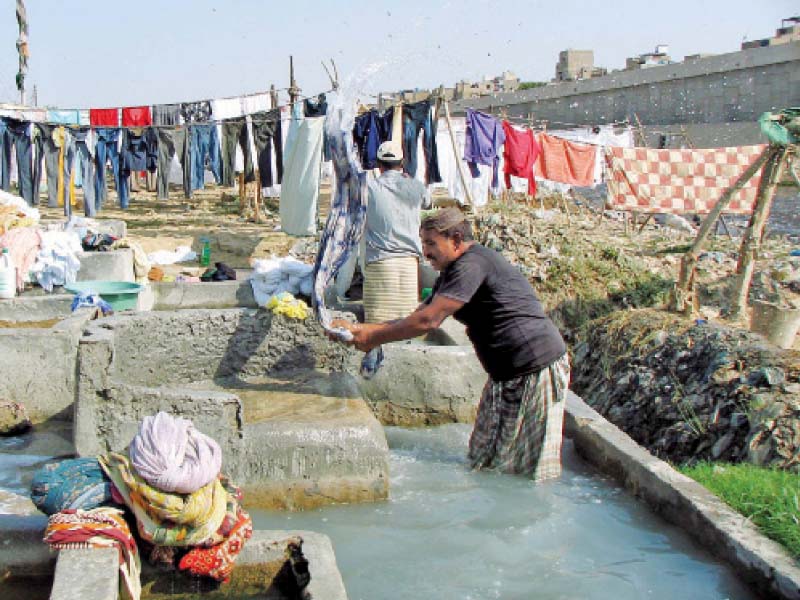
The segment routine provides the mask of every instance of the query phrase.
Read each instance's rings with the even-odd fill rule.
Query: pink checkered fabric
[[[708,213],[724,192],[758,157],[765,150],[765,145],[706,149],[663,149],[606,147],[605,153],[609,202],[617,209],[643,212],[664,213]],[[757,172],[733,197],[725,212],[745,214],[752,212],[761,173]]]

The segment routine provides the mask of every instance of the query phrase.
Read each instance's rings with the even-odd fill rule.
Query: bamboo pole
[[[758,189],[754,210],[741,244],[737,269],[737,276],[729,316],[733,320],[742,318],[745,314],[748,303],[748,298],[755,262],[759,252],[763,233],[769,214],[775,190],[783,174],[786,165],[787,147],[783,146],[774,149],[769,160],[766,165]]]
[[[462,184],[467,202],[470,206],[475,207],[471,192],[466,182],[466,176],[464,172],[464,168],[463,161],[459,155],[450,116],[449,105],[446,99],[442,97],[446,121],[449,129],[451,143],[459,173],[460,180]]]
[[[721,196],[703,222],[691,248],[682,258],[678,280],[673,291],[671,302],[671,309],[677,312],[691,312],[694,300],[693,294],[690,294],[690,287],[693,287],[695,266],[700,253],[717,219],[730,202],[734,194],[746,184],[764,165],[773,155],[774,150],[770,145],[762,153],[751,165]]]

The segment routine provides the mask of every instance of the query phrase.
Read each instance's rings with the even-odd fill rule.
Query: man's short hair
[[[420,227],[421,231],[428,230],[433,230],[447,238],[452,238],[459,235],[462,240],[467,241],[473,240],[473,236],[471,226],[467,218],[458,208],[452,207],[448,207],[440,210],[424,219]]]

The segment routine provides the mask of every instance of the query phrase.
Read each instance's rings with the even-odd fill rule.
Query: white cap
[[[382,162],[391,163],[400,163],[403,159],[402,149],[391,141],[386,141],[381,143],[377,151],[377,159]]]

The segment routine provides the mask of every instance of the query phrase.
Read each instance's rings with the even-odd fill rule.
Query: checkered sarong
[[[662,149],[607,147],[605,151],[609,202],[617,209],[645,212],[666,213],[709,213],[720,197],[759,156],[767,145],[748,146],[693,150],[689,149]],[[761,175],[758,171],[733,197],[725,212],[730,213],[748,214],[752,211]]]
[[[563,417],[566,391],[569,383],[570,371],[569,357],[565,354],[547,367],[537,372],[502,382],[494,382],[490,377],[483,391],[474,428],[470,439],[468,456],[474,469],[489,468],[508,473],[531,475],[536,482],[560,476]]]

